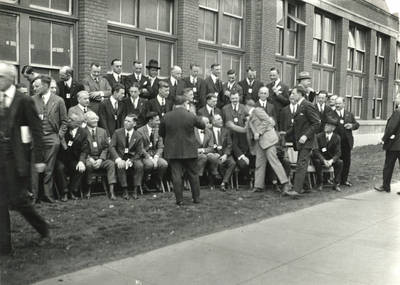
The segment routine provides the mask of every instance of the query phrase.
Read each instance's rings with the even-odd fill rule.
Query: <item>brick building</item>
[[[275,65],[281,70],[283,80],[291,86],[295,83],[298,72],[305,70],[313,74],[313,83],[316,90],[324,89],[347,97],[347,107],[360,119],[362,126],[360,133],[381,132],[387,118],[393,107],[393,94],[400,89],[400,45],[398,41],[399,21],[397,16],[390,14],[384,0],[171,0],[0,0],[0,59],[13,63],[19,68],[28,63],[41,72],[49,73],[56,78],[60,66],[72,64],[80,80],[87,73],[91,62],[99,62],[106,71],[112,58],[118,57],[122,59],[124,72],[132,72],[132,61],[137,58],[146,64],[150,58],[157,58],[161,65],[160,76],[167,76],[172,63],[182,66],[184,73],[188,71],[190,62],[200,63],[204,76],[212,62],[221,62],[224,77],[228,69],[234,68],[242,78],[246,67],[252,65],[258,72],[258,78],[268,83],[268,70]]]

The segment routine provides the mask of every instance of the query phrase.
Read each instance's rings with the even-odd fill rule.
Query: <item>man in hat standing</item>
[[[301,71],[297,79],[298,83],[298,84],[304,87],[306,91],[306,97],[305,97],[308,101],[313,102],[316,96],[316,94],[313,88],[312,87],[312,77],[311,77],[309,72],[305,71]]]
[[[160,69],[161,69],[159,66],[158,61],[154,59],[150,59],[148,64],[146,67],[148,70],[148,80],[149,82],[147,88],[149,92],[147,96],[149,100],[152,99],[156,98],[156,97],[158,93],[159,85],[158,87],[159,80],[157,76]]]

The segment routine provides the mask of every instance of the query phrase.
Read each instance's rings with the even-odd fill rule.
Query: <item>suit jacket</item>
[[[197,144],[197,148],[203,148],[205,154],[214,152],[214,137],[212,133],[209,129],[206,128],[204,131],[204,135],[203,140],[202,142],[200,138],[200,132],[203,130],[199,130],[198,128],[195,129],[195,133]]]
[[[99,103],[100,105],[101,100],[97,99],[95,94],[94,93],[99,91],[103,91],[104,95],[104,98],[107,98],[111,96],[111,87],[107,79],[103,77],[99,77],[99,82],[94,81],[90,74],[84,78],[82,82],[85,90],[89,92],[90,98],[90,103],[89,107],[96,113],[98,113]]]
[[[84,90],[84,86],[76,80],[72,80],[70,89],[66,86],[64,81],[61,80],[57,82],[57,84],[59,91],[59,96],[64,100],[65,104],[67,110],[71,107],[77,104],[78,104],[77,97],[77,93],[80,91]]]
[[[93,139],[93,137],[89,129],[87,127],[86,129],[88,133],[88,145],[89,149],[88,156],[96,159],[101,158],[104,162],[104,160],[108,159],[110,137],[108,135],[105,129],[98,127],[96,127],[95,134],[95,139]],[[92,142],[97,142],[97,149],[93,143]]]
[[[197,150],[197,143],[194,128],[196,127],[201,129],[205,129],[205,124],[200,118],[183,108],[177,108],[166,114],[161,121],[159,129],[159,134],[163,137],[164,143],[164,155],[166,159],[190,159],[198,157]]]
[[[354,140],[352,132],[353,130],[357,130],[359,128],[359,124],[352,113],[347,111],[348,110],[344,110],[344,117],[342,118],[338,115],[336,111],[333,111],[331,114],[332,117],[338,120],[339,123],[335,130],[335,134],[336,133],[340,136],[341,140],[341,146],[343,147],[347,147],[352,150],[354,144]],[[348,123],[349,123],[353,124],[352,129],[346,129],[345,130],[344,125]]]
[[[293,127],[288,130],[287,136],[294,142],[294,146],[295,150],[300,150],[298,149],[305,148],[312,149],[316,147],[315,135],[318,131],[320,127],[320,119],[317,108],[310,102],[305,99],[297,107],[297,111],[294,116],[294,120]],[[306,142],[303,144],[299,144],[299,140],[304,134],[307,138]]]
[[[134,83],[138,83],[139,85],[140,95],[138,95],[142,98],[146,99],[150,99],[151,98],[150,96],[149,87],[151,83],[147,76],[146,76],[142,74],[139,83],[137,79],[136,80],[135,74],[131,74],[125,77],[125,82],[126,94],[129,94],[129,89],[133,84]],[[147,90],[149,92],[143,92],[143,89]]]
[[[214,151],[221,155],[225,154],[228,156],[232,154],[232,142],[231,133],[229,129],[225,127],[221,127],[218,139],[216,138],[215,133],[212,128],[211,131],[214,139]],[[215,147],[216,145],[217,147],[216,149]]]
[[[63,99],[56,95],[50,95],[49,99],[46,106],[47,116],[49,122],[53,129],[54,133],[59,134],[60,138],[63,138],[67,128],[67,120],[68,120],[66,107]],[[43,101],[40,95],[33,95],[32,98],[39,113],[43,112]]]
[[[263,108],[266,113],[271,117],[273,118],[276,124],[277,127],[278,123],[278,113],[277,113],[275,108],[273,104],[267,101],[265,108]],[[261,107],[261,104],[258,100],[256,103],[256,107]]]
[[[115,111],[110,99],[105,99],[104,101],[100,103],[98,114],[99,116],[99,126],[103,128],[108,132],[109,136],[112,136],[116,129],[121,128],[123,125],[123,121],[124,119],[123,114],[123,110],[124,110],[122,102],[118,102],[118,109]]]
[[[42,138],[42,125],[33,101],[31,97],[27,96],[16,91],[12,102],[9,108],[9,119],[7,128],[10,138],[10,144],[12,149],[12,153],[15,160],[16,170],[19,176],[24,177],[29,177],[31,168],[31,149],[33,152],[33,159],[36,164],[44,161],[43,145]],[[32,138],[32,142],[22,142],[21,131],[22,127],[28,127]],[[19,185],[17,181],[13,182]]]
[[[173,107],[173,104],[171,100],[167,99],[165,99],[165,105],[164,110],[158,101],[157,98],[155,98],[148,101],[147,100],[146,111],[149,112],[155,112],[159,114],[160,120],[166,113],[171,111]]]
[[[146,109],[147,100],[139,97],[138,102],[136,108],[134,106],[132,102],[131,97],[127,97],[122,100],[121,103],[123,109],[122,113],[123,113],[122,117],[125,118],[127,114],[133,113],[137,115],[138,117],[137,126],[140,127],[144,125],[145,123],[145,117],[147,112]]]
[[[168,99],[172,101],[174,103],[175,101],[175,97],[178,95],[183,95],[184,85],[184,83],[182,79],[177,80],[177,81],[176,85],[172,85],[171,81],[171,77],[168,78],[169,90],[169,94]]]
[[[317,109],[320,116],[321,122],[320,128],[320,132],[323,132],[324,130],[324,128],[327,118],[332,115],[330,114],[334,111],[329,106],[325,104],[325,106],[323,112],[320,112],[319,108],[317,104],[317,102],[315,105]]]
[[[79,127],[76,133],[74,139],[70,133],[70,130],[67,130],[65,137],[66,145],[60,148],[59,157],[60,160],[67,164],[73,163],[77,163],[80,161],[86,163],[87,156],[89,153],[88,136],[89,134],[87,129]]]
[[[144,151],[146,157],[151,156],[158,155],[156,156],[162,157],[163,152],[164,148],[163,139],[159,134],[159,130],[154,128],[153,132],[153,136],[151,139],[151,135],[148,130],[147,125],[143,125],[145,126],[140,127],[137,131],[142,137]]]
[[[248,115],[244,105],[239,103],[239,107],[238,111],[233,111],[233,109],[232,104],[228,104],[223,107],[222,112],[222,116],[224,120],[225,123],[229,121],[231,121],[238,125],[243,127],[245,124],[247,114]]]
[[[278,89],[280,85],[280,89],[281,93],[280,94],[276,94],[272,89],[275,83],[273,82],[267,84],[267,86],[269,90],[269,94],[268,101],[273,104],[273,105],[277,114],[278,115],[282,108],[290,104],[289,97],[289,87],[285,84],[284,84],[280,81],[277,86]]]
[[[107,73],[104,77],[108,82],[111,88],[113,88],[114,85],[118,83],[119,83],[125,86],[125,82],[126,78],[125,76],[121,74],[121,80],[120,82],[116,81],[114,76],[113,73]]]
[[[243,102],[244,102],[243,92],[243,88],[242,87],[238,82],[234,82],[234,83],[230,89],[228,86],[228,82],[224,82],[222,86],[223,86],[223,91],[218,98],[218,107],[221,108],[227,104],[231,103],[230,102],[230,98],[224,94],[228,91],[230,92],[234,89],[236,89],[238,92],[240,97],[240,101]]]
[[[286,132],[287,131],[293,126],[294,118],[294,113],[291,112],[290,105],[288,105],[281,109],[280,114],[279,112],[278,126],[278,130]]]
[[[279,139],[274,128],[275,122],[273,118],[266,113],[264,109],[260,107],[255,107],[252,112],[249,119],[249,132],[250,138],[254,138],[254,134],[259,134],[259,138],[258,143],[262,149],[266,149],[278,143]]]
[[[148,77],[148,81],[147,88],[149,92],[148,97],[149,100],[155,98],[158,94],[159,85],[159,81],[160,81],[158,77],[155,78],[153,84],[154,85],[151,85],[151,81],[150,77]]]
[[[85,113],[84,112],[78,105],[77,103],[77,105],[70,107],[68,111],[68,117],[73,113],[78,114],[80,116],[84,116]],[[92,111],[88,106],[87,111]]]
[[[205,106],[201,108],[197,111],[198,116],[207,117],[211,121],[212,116],[211,115],[208,111],[206,106]],[[222,117],[222,112],[219,108],[215,107],[217,108],[214,108],[214,115],[217,114],[221,115]]]
[[[190,81],[190,76],[182,79],[184,86],[182,87],[187,88],[192,88],[194,95],[194,102],[197,108],[197,109],[202,107],[205,106],[206,102],[206,95],[207,95],[206,91],[206,87],[204,79],[197,77],[197,79],[196,84],[192,84]]]
[[[382,140],[384,142],[383,147],[384,150],[389,151],[400,151],[400,139],[399,130],[396,131],[400,123],[400,109],[395,109],[390,117],[387,122]]]
[[[325,132],[320,132],[322,133],[317,134],[317,143],[318,147],[314,150],[314,155],[320,159],[321,161],[325,159],[328,160],[333,159],[333,162],[335,162],[340,158],[341,154],[341,145],[340,138],[337,134],[333,133],[329,142],[327,142],[326,136]]]
[[[218,79],[214,85],[214,83],[211,77],[212,76],[207,76],[204,82],[206,87],[206,95],[210,93],[214,93],[218,98],[222,98],[223,96],[223,85],[221,79]]]
[[[129,145],[126,146],[125,128],[120,128],[115,131],[112,137],[109,151],[111,155],[112,160],[114,161],[118,158],[136,160],[145,157],[145,154],[143,150],[143,144],[142,137],[137,131],[133,131],[129,141]],[[128,147],[128,153],[125,153],[125,148]]]
[[[246,77],[245,79],[239,82],[239,83],[243,89],[243,95],[244,99],[242,100],[254,99],[252,100],[257,101],[258,99],[258,93],[260,88],[264,86],[264,85],[261,81],[255,80],[253,82],[251,86],[248,83]]]

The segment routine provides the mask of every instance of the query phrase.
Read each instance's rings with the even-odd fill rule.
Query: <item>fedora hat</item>
[[[330,116],[327,116],[326,121],[325,119],[325,124],[329,124],[334,126],[338,126],[338,120]]]
[[[297,80],[299,81],[305,79],[312,79],[312,77],[311,77],[309,72],[305,71],[301,71],[303,72],[300,72],[298,77]]]
[[[148,65],[145,67],[148,69],[152,68],[161,69],[161,67],[159,67],[158,61],[154,59],[150,59]]]

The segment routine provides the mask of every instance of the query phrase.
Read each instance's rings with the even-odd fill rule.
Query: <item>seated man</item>
[[[324,128],[324,132],[319,133],[317,136],[317,140],[318,148],[313,151],[312,160],[316,170],[317,180],[317,187],[320,192],[323,188],[323,168],[327,169],[333,166],[335,175],[333,189],[340,192],[339,184],[341,180],[341,175],[343,167],[343,162],[340,158],[341,154],[341,143],[339,135],[333,132],[338,124],[337,120],[333,118],[327,117]]]
[[[111,200],[116,200],[114,191],[114,187],[116,183],[116,178],[115,165],[113,161],[108,158],[109,143],[110,139],[105,129],[98,127],[99,117],[93,111],[89,111],[84,115],[87,123],[88,137],[88,143],[89,151],[88,156],[86,161],[87,177],[87,182],[89,186],[89,190],[85,197],[88,199],[90,198],[91,190],[95,181],[96,176],[96,171],[101,170],[105,170],[107,174],[107,179],[109,186],[109,192]]]
[[[235,168],[236,164],[232,156],[232,144],[231,133],[227,128],[223,126],[222,116],[218,114],[214,114],[212,121],[212,129],[214,141],[214,150],[218,156],[218,163],[219,169],[223,177],[221,185],[220,184],[221,191],[226,191],[231,177]]]
[[[160,121],[159,115],[155,112],[149,112],[146,117],[147,117],[147,124],[138,129],[137,132],[142,135],[143,145],[145,156],[143,160],[144,168],[144,173],[149,172],[153,170],[157,170],[158,179],[156,183],[156,187],[161,191],[161,184],[168,167],[168,164],[166,160],[162,158],[164,146],[162,137],[160,136],[158,132]]]
[[[68,123],[68,128],[65,136],[65,140],[62,145],[57,162],[57,173],[60,181],[59,185],[62,192],[62,196],[61,201],[64,202],[68,201],[68,193],[71,199],[76,200],[76,194],[78,193],[81,182],[81,180],[86,169],[85,164],[89,150],[88,143],[88,130],[81,127],[82,123],[84,120],[83,116],[73,113],[69,116]],[[69,183],[67,180],[66,176],[69,176]]]
[[[214,148],[214,140],[212,132],[210,129],[211,125],[207,117],[201,117],[206,126],[205,130],[195,129],[195,135],[198,145],[197,144],[198,154],[198,175],[203,176],[205,168],[207,167],[208,172],[212,176],[208,178],[215,179],[219,180],[220,176],[218,172],[218,159],[219,155],[215,153]],[[208,181],[212,184],[213,184],[213,181]]]
[[[213,93],[211,93],[206,96],[206,105],[198,110],[197,112],[198,116],[201,116],[209,118],[209,120],[213,120],[212,119],[215,114],[217,114],[221,115],[222,113],[220,109],[216,107],[217,103],[217,96]]]
[[[137,116],[134,114],[129,114],[125,117],[124,124],[124,128],[117,129],[112,136],[110,150],[112,160],[115,161],[117,168],[117,175],[119,183],[123,190],[123,199],[129,200],[128,186],[133,185],[134,189],[133,199],[138,199],[137,193],[142,181],[144,168],[141,160],[144,156],[143,147],[143,141],[142,136],[133,128],[136,126]],[[133,177],[133,182],[127,180]]]

